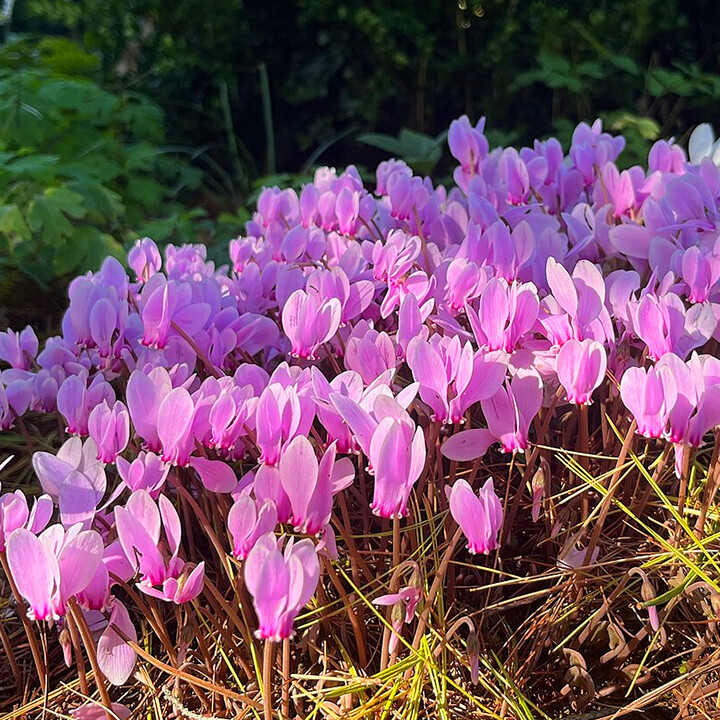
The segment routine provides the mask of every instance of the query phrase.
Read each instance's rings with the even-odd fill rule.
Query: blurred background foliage
[[[0,59],[0,310],[24,288],[53,292],[73,273],[95,267],[102,254],[117,254],[138,236],[149,234],[159,241],[205,241],[212,251],[241,230],[246,210],[262,184],[300,184],[317,165],[355,163],[364,174],[389,154],[405,158],[418,171],[444,180],[452,167],[444,150],[445,128],[457,115],[487,116],[490,140],[496,144],[523,143],[555,133],[566,146],[576,122],[598,117],[629,140],[620,164],[643,162],[651,142],[660,137],[684,138],[699,121],[720,122],[720,36],[716,0],[636,0],[628,3],[615,0],[287,0],[280,3],[252,0],[5,0]]]

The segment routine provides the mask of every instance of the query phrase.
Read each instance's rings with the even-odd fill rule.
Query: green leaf
[[[100,59],[86,52],[73,42],[65,38],[57,37],[45,37],[37,44],[40,52],[40,63],[59,74],[70,75],[91,75],[100,68]]]
[[[93,213],[113,222],[124,214],[125,208],[120,195],[102,184],[91,180],[67,183],[67,188],[83,197],[83,203],[89,213]]]
[[[656,97],[661,97],[665,95],[670,94],[681,96],[691,96],[696,92],[697,84],[681,72],[676,72],[668,70],[664,68],[655,68],[646,75],[646,86],[649,94]]]
[[[83,197],[78,193],[73,192],[65,187],[56,187],[45,190],[42,196],[37,196],[31,201],[28,211],[28,221],[33,232],[42,233],[43,239],[53,243],[58,242],[61,237],[71,235],[73,231],[73,226],[66,217],[66,214],[75,219],[81,219],[87,211],[83,205]]]
[[[16,244],[31,237],[31,232],[24,218],[20,209],[16,204],[0,206],[0,232],[9,238],[11,246]]]
[[[161,206],[162,202],[166,195],[168,189],[150,177],[134,177],[129,180],[126,192],[127,196],[147,209],[151,211]]]
[[[619,70],[636,76],[640,74],[641,70],[639,66],[632,58],[625,56],[612,54],[607,57],[611,64],[615,66]]]
[[[442,156],[442,146],[445,141],[446,133],[444,132],[434,137],[403,128],[397,138],[389,135],[374,133],[365,133],[358,136],[358,141],[385,151],[404,160],[417,174],[425,174],[430,173]]]
[[[147,143],[139,143],[129,148],[125,163],[125,168],[127,172],[142,171],[149,171],[153,169],[156,159],[161,151],[157,148]]]
[[[363,133],[357,136],[358,142],[368,145],[398,156],[402,153],[402,143],[396,138],[387,134],[373,133]]]
[[[28,210],[27,217],[29,225],[33,232],[42,235],[42,239],[51,244],[59,242],[62,236],[72,233],[72,225],[57,207],[48,202],[44,194],[34,198],[30,203]]]
[[[56,176],[56,166],[59,159],[58,155],[37,153],[18,158],[6,164],[5,168],[11,175],[25,175],[37,180],[44,182],[50,182]]]
[[[45,195],[49,203],[55,206],[58,210],[75,219],[80,219],[84,217],[86,213],[86,209],[83,203],[83,196],[80,194],[71,190],[64,186],[50,188],[45,191]]]
[[[601,79],[606,75],[600,62],[584,61],[575,66],[575,72],[580,75],[596,79]]]

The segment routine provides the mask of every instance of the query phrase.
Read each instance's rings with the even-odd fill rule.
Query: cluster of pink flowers
[[[506,452],[524,452],[531,441],[531,426],[541,408],[618,397],[642,435],[674,443],[679,473],[685,456],[720,422],[720,362],[715,355],[720,334],[720,173],[709,157],[690,165],[681,146],[660,140],[650,151],[648,166],[619,171],[616,162],[625,142],[603,131],[600,121],[577,127],[567,156],[554,138],[520,149],[489,149],[483,121],[473,126],[465,116],[450,125],[449,147],[458,164],[450,190],[417,176],[399,159],[379,164],[375,188],[367,189],[356,169],[321,169],[303,190],[265,188],[243,236],[229,243],[229,265],[215,267],[202,245],[165,248],[164,257],[151,238],[139,240],[128,255],[129,274],[115,258],[72,282],[61,334],[40,345],[32,329],[0,333],[0,429],[12,428],[25,413],[57,413],[70,437],[55,455],[37,451],[32,461],[44,493],[31,508],[19,491],[0,497],[0,543],[32,620],[63,620],[70,597],[105,628],[103,669],[114,683],[128,679],[134,660],[114,631],[135,637],[128,613],[114,594],[119,583],[133,583],[143,594],[174,604],[195,600],[203,590],[205,565],[183,560],[183,524],[176,508],[180,488],[230,495],[225,544],[240,563],[256,609],[258,637],[275,641],[292,636],[294,619],[315,593],[323,562],[338,557],[333,521],[334,498],[354,484],[359,468],[372,477],[371,511],[383,518],[403,518],[426,467],[428,448],[438,441],[448,462],[476,460],[494,446]],[[495,551],[503,521],[503,507],[486,475],[475,489],[463,479],[446,488],[450,513],[464,531],[471,554]],[[419,595],[406,589],[389,597],[413,614]]]

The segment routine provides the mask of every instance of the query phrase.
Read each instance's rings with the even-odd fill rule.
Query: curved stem
[[[73,647],[81,692],[86,696],[90,695],[88,686],[84,660],[81,653],[80,640],[77,627],[73,619],[72,615],[66,617],[66,622]]]
[[[82,612],[79,608],[74,598],[69,598],[67,605],[68,609],[80,633],[92,668],[96,683],[106,715],[107,720],[114,720],[114,714],[112,710],[112,703],[105,684],[105,679],[98,663],[95,644],[84,616]]]

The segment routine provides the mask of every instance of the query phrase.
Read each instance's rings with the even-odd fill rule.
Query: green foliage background
[[[216,246],[240,230],[247,206],[262,184],[298,184],[319,164],[357,164],[364,173],[389,154],[405,157],[417,171],[445,178],[450,171],[443,134],[453,117],[487,115],[491,142],[522,143],[554,133],[566,144],[576,122],[599,117],[629,139],[620,163],[626,166],[644,160],[650,143],[658,137],[684,138],[699,121],[720,125],[720,35],[716,0],[635,0],[629,3],[612,0],[290,0],[274,3],[258,0],[18,0],[0,52],[0,306],[17,295],[18,276],[32,289],[61,287],[71,273],[95,267],[102,254],[119,252],[141,234],[163,241],[201,240]]]

